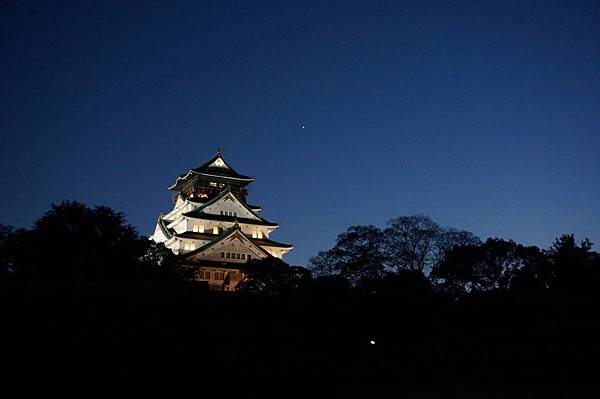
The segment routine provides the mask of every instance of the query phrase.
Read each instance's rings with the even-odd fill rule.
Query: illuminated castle
[[[247,192],[246,187],[255,179],[237,173],[223,158],[221,152],[217,151],[216,155],[209,161],[179,177],[169,189],[174,192],[174,207],[169,213],[159,215],[154,234],[149,238],[157,242],[161,242],[179,256],[182,264],[195,269],[195,280],[208,282],[210,289],[230,291],[243,279],[247,261],[254,259],[263,259],[270,256],[281,258],[285,254],[293,249],[291,245],[279,243],[269,239],[270,234],[278,228],[278,224],[269,222],[260,216],[261,208],[246,203]]]

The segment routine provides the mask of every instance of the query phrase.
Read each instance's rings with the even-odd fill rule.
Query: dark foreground
[[[73,285],[28,282],[2,284],[3,321],[2,336],[3,382],[16,385],[22,394],[32,389],[69,391],[82,386],[84,396],[99,389],[115,389],[123,384],[137,391],[168,389],[172,392],[191,389],[198,397],[263,397],[428,398],[577,398],[598,397],[599,341],[597,306],[586,298],[479,298],[475,301],[449,302],[433,297],[411,298],[316,292],[284,297],[270,297],[208,293],[198,286],[145,284]]]

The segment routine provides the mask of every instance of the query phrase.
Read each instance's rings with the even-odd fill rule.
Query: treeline
[[[490,239],[483,241],[471,233],[439,225],[424,215],[393,218],[384,229],[373,226],[353,226],[338,236],[335,245],[312,258],[308,267],[290,266],[275,258],[248,263],[251,273],[234,294],[213,295],[192,282],[169,250],[140,236],[121,214],[105,207],[91,208],[74,201],[54,205],[31,229],[0,228],[0,268],[3,282],[0,297],[7,306],[2,339],[5,343],[0,354],[11,367],[10,379],[90,380],[92,386],[127,381],[141,387],[150,381],[210,383],[215,387],[236,389],[246,397],[264,397],[265,388],[292,394],[290,386],[300,398],[329,387],[332,397],[572,397],[573,390],[595,383],[595,369],[587,366],[600,355],[597,303],[599,298],[600,258],[589,240],[577,241],[573,235],[562,235],[547,249],[521,245],[510,240]],[[109,290],[91,289],[89,284],[68,284],[65,290],[58,282],[111,282]],[[127,284],[139,280],[154,281],[149,286]],[[516,388],[509,392],[496,388],[510,385]]]
[[[31,229],[14,229],[0,224],[0,278],[6,280],[117,281],[146,280],[178,280],[184,277],[176,262],[175,256],[161,244],[157,244],[139,235],[135,228],[127,223],[123,214],[104,206],[90,207],[78,202],[66,201],[52,206],[34,225]]]
[[[571,293],[579,295],[595,292],[600,282],[600,255],[592,250],[592,243],[587,239],[577,242],[572,234],[563,234],[547,249],[522,245],[510,240],[490,238],[483,242],[471,232],[441,226],[424,214],[391,219],[384,230],[372,225],[350,227],[338,236],[334,246],[310,259],[308,267],[290,266],[276,258],[250,261],[248,278],[239,285],[241,293],[281,294],[321,291],[345,291],[372,295],[381,292],[395,292],[401,295],[436,295],[456,299],[483,293]],[[181,268],[170,250],[139,235],[122,214],[107,207],[89,207],[81,203],[66,201],[52,206],[30,229],[14,229],[0,224],[0,275],[2,279],[83,281],[130,280],[185,281],[191,278],[190,271]]]
[[[455,300],[484,295],[542,295],[590,296],[596,293],[600,284],[600,255],[592,250],[592,243],[587,239],[578,242],[572,234],[565,234],[556,239],[548,249],[522,245],[510,240],[492,238],[482,241],[471,232],[440,226],[426,215],[415,215],[389,220],[387,228],[381,229],[372,225],[351,227],[338,236],[334,246],[310,259],[308,268],[290,267],[275,259],[255,263],[254,272],[241,288],[245,291],[275,294],[285,292],[309,292],[323,290],[352,292],[359,295],[388,295],[412,297],[432,296]]]

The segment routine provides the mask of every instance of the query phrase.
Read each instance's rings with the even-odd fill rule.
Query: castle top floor
[[[220,151],[217,151],[216,155],[211,159],[200,166],[190,170],[185,174],[178,177],[174,184],[168,188],[176,193],[175,198],[179,197],[190,200],[204,202],[214,198],[226,189],[235,194],[237,198],[245,202],[247,194],[246,186],[255,180],[252,177],[243,175],[237,172],[224,160]]]

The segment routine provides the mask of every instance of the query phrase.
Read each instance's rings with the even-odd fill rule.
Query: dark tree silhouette
[[[328,275],[322,275],[316,276],[313,280],[312,288],[312,292],[317,294],[324,295],[331,295],[338,296],[338,298],[340,294],[346,294],[350,292],[352,288],[349,283],[345,278],[338,274],[332,274]]]
[[[11,266],[10,256],[10,252],[7,247],[9,239],[11,239],[13,232],[13,228],[0,223],[0,280],[9,277],[14,272]]]
[[[264,259],[254,259],[250,261],[245,265],[246,273],[245,278],[238,284],[237,289],[239,293],[258,293],[270,295],[274,295],[288,293],[306,288],[310,282],[311,278],[310,272],[305,268],[298,266],[290,266],[280,259],[273,257],[269,257]]]
[[[455,246],[480,243],[479,239],[470,232],[449,228],[442,228],[427,216],[421,215],[394,218],[388,222],[389,227],[383,231],[374,226],[353,226],[338,236],[334,247],[308,260],[316,277],[338,275],[346,279],[354,287],[370,288],[380,282],[386,271],[411,271],[421,275],[442,261],[446,253]]]
[[[386,265],[393,270],[406,270],[423,272],[429,271],[443,260],[446,252],[456,245],[474,245],[479,244],[480,240],[470,232],[458,230],[453,228],[445,228],[441,227],[429,217],[425,215],[415,215],[394,218],[388,222],[389,227],[383,231],[384,252],[386,256]]]
[[[389,227],[384,232],[384,250],[386,257],[386,265],[395,270],[400,270],[423,271],[433,263],[435,257],[437,240],[441,233],[441,227],[427,216],[423,215],[413,215],[394,218],[388,222]]]
[[[468,293],[479,292],[510,288],[517,277],[524,270],[530,269],[536,266],[542,256],[541,251],[536,247],[525,247],[511,240],[507,241],[499,239],[488,239],[485,243],[478,245],[470,245],[456,246],[447,252],[444,260],[433,268],[431,278],[439,289],[453,296],[460,296]]]
[[[59,204],[55,204],[36,222],[31,230],[20,229],[13,232],[4,227],[0,244],[0,262],[5,273],[10,272],[17,278],[35,278],[70,280],[123,280],[161,278],[177,278],[179,270],[172,253],[161,244],[156,244],[140,237],[134,228],[126,222],[123,214],[103,206],[91,208],[81,203],[65,201]]]
[[[2,245],[9,235],[12,233],[13,229],[11,226],[7,226],[1,223],[0,224],[0,245]]]
[[[599,283],[600,261],[600,257],[598,253],[592,251],[593,244],[587,238],[583,240],[578,245],[573,234],[565,234],[556,239],[551,247],[547,252],[548,259],[551,266],[551,271],[543,276],[548,280],[546,284],[553,289],[561,291],[573,292],[586,290],[597,289]]]
[[[431,282],[422,272],[402,269],[394,273],[387,273],[380,284],[376,288],[376,293],[385,297],[392,297],[403,298],[418,299],[431,294],[432,290]]]
[[[59,204],[53,204],[48,212],[36,222],[33,231],[35,239],[31,249],[37,253],[35,268],[43,275],[50,278],[101,279],[128,278],[133,271],[133,267],[144,253],[144,244],[138,236],[134,228],[126,223],[123,214],[106,207],[90,208],[81,203],[65,201]]]
[[[157,243],[153,241],[146,241],[144,254],[139,259],[139,266],[138,275],[148,278],[155,278],[165,280],[189,280],[193,278],[194,272],[194,268],[185,267],[180,264],[175,254],[162,243]]]
[[[0,258],[1,278],[11,278],[20,276],[26,278],[32,277],[35,271],[33,265],[37,263],[36,258],[36,251],[31,248],[34,241],[34,235],[32,231],[21,228],[13,231],[11,227],[3,226],[2,238],[0,241]]]
[[[316,276],[339,275],[345,278],[354,286],[365,284],[380,280],[384,272],[384,256],[382,250],[382,231],[373,225],[366,226],[352,226],[345,232],[339,235],[333,248],[327,250],[308,260]]]
[[[481,244],[481,239],[470,232],[449,227],[441,229],[436,240],[434,248],[433,264],[432,267],[441,263],[444,259],[446,253],[456,246],[475,245]]]

